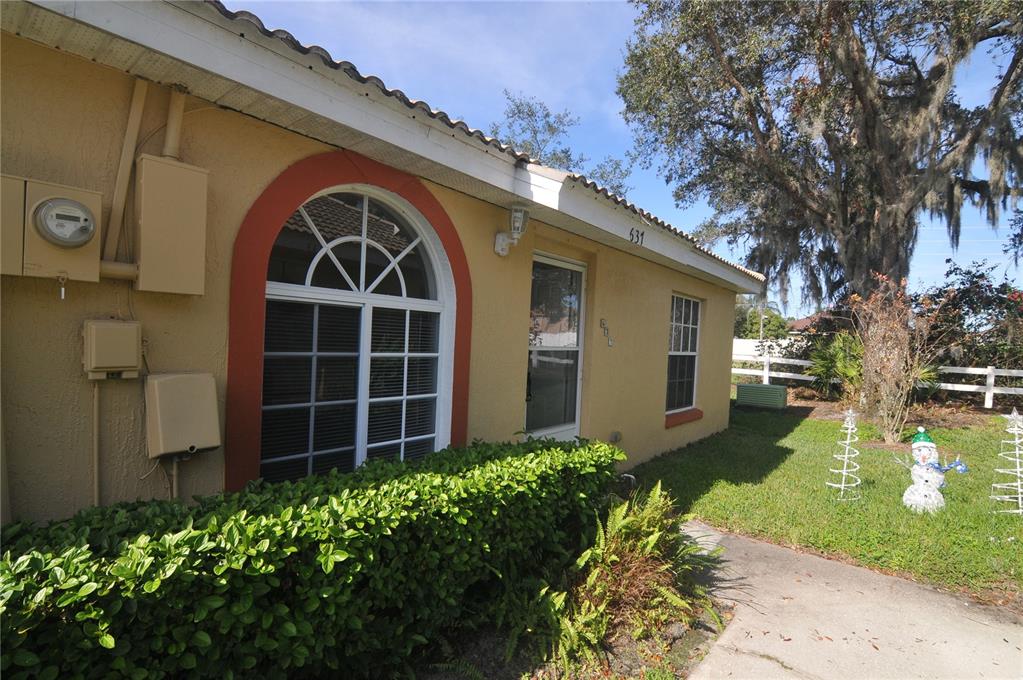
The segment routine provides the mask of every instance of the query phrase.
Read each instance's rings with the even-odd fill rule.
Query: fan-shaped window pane
[[[311,285],[316,287],[325,288],[332,288],[344,290],[352,290],[337,267],[329,257],[323,257],[318,264],[311,280]]]
[[[407,297],[422,299],[434,299],[435,295],[430,284],[432,278],[422,253],[422,247],[418,246],[401,260],[400,265],[406,288]]]
[[[398,212],[378,201],[361,195],[338,192],[314,198],[307,202],[288,219],[274,245],[268,269],[268,280],[286,283],[318,287],[421,299],[436,299],[433,275],[419,235]]]
[[[349,241],[337,245],[332,248],[332,252],[350,279],[358,289],[360,278],[360,268],[362,244],[361,240]]]
[[[393,269],[387,273],[377,286],[371,292],[382,295],[401,296],[402,294],[401,282],[397,270]]]
[[[371,289],[372,286],[385,271],[390,268],[390,273],[395,274],[394,270],[391,266],[391,259],[380,250],[368,244],[366,252],[366,287],[367,291],[379,294],[383,294],[401,296],[402,292],[400,284],[389,286],[389,292],[385,292],[379,285]],[[396,277],[393,282],[397,283]]]

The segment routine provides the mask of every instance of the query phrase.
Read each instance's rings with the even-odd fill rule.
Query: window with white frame
[[[436,247],[433,258],[423,233],[395,207],[364,193],[332,192],[309,199],[286,222],[272,249],[268,269],[262,405],[261,477],[274,481],[297,478],[335,468],[348,472],[370,458],[412,459],[447,445],[450,402],[450,318],[435,273]]]
[[[666,411],[670,412],[683,410],[693,407],[695,402],[698,339],[701,302],[681,296],[672,296],[671,315],[669,327],[669,342]]]

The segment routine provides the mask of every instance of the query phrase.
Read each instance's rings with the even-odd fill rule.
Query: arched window
[[[446,446],[449,441],[454,289],[444,250],[432,229],[411,205],[381,189],[353,186],[321,192],[304,203],[288,218],[272,246],[267,273],[261,429],[260,476],[271,481],[292,479],[337,468],[347,472],[371,458],[412,459]]]

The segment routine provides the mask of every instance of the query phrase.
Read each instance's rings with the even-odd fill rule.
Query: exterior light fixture
[[[507,256],[511,246],[516,245],[521,237],[525,232],[529,218],[529,212],[524,206],[516,205],[509,208],[509,231],[500,232],[496,235],[495,242],[495,253],[501,256]]]

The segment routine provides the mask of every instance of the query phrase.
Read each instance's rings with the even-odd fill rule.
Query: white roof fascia
[[[369,94],[375,87],[371,85],[361,87],[345,73],[326,67],[318,56],[299,54],[277,39],[256,33],[242,37],[231,31],[230,21],[213,8],[197,3],[141,2],[66,0],[32,0],[32,4],[46,8],[268,95],[477,178],[507,191],[513,191],[515,159],[500,152],[480,153],[462,133],[425,118],[413,119],[411,111],[398,101],[377,92],[375,97]]]
[[[583,184],[566,181],[559,202],[559,209],[591,224],[597,225],[632,245],[629,251],[644,257],[642,251],[648,250],[666,257],[691,269],[703,272],[738,292],[747,293],[759,293],[762,286],[761,281],[720,260],[698,250],[687,240],[659,225],[651,223],[625,207],[619,206],[594,192]],[[633,244],[632,229],[643,232],[641,245]]]
[[[702,271],[720,283],[741,292],[759,292],[761,281],[692,247],[686,240],[622,207],[605,197],[569,179],[567,173],[523,162],[426,116],[419,117],[401,102],[380,92],[374,84],[361,85],[343,72],[328,67],[315,54],[303,55],[277,39],[257,32],[236,35],[230,19],[202,3],[145,2],[66,0],[29,0],[34,4],[268,95],[445,166],[523,199],[555,210],[621,239],[620,249],[654,261],[669,259],[688,269]],[[635,248],[630,242],[630,229],[644,229],[644,248]]]

